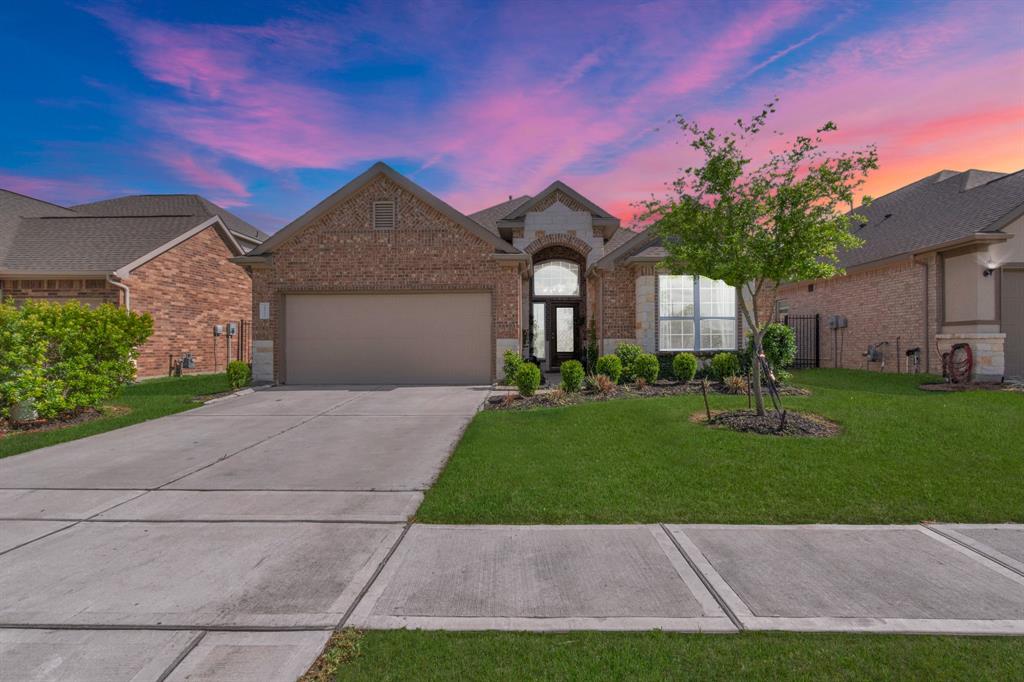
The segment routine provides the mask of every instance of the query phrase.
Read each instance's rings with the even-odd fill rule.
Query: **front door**
[[[550,301],[546,303],[547,313],[546,327],[548,338],[548,347],[550,351],[550,366],[552,370],[558,369],[563,361],[579,358],[579,341],[578,337],[579,319],[579,303],[567,303]]]

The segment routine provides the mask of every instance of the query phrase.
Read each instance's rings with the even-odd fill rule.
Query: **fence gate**
[[[820,367],[820,359],[819,314],[812,315],[786,315],[783,322],[794,331],[796,340],[797,352],[793,367],[797,369],[815,368]]]

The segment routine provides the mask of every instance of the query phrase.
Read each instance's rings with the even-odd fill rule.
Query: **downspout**
[[[107,274],[106,281],[121,290],[124,294],[124,307],[126,311],[130,312],[131,308],[130,303],[130,290],[127,285],[114,279],[116,273]]]
[[[925,372],[930,374],[930,350],[932,341],[929,337],[929,318],[930,314],[929,309],[929,297],[930,273],[929,264],[926,260],[922,262],[924,269],[924,339],[925,361]],[[899,362],[899,357],[896,362]]]

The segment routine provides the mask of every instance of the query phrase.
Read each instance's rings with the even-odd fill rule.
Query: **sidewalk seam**
[[[396,551],[413,524],[407,522],[399,536],[387,553],[383,558],[370,578],[357,595],[337,624],[335,630],[341,630],[345,625],[358,606],[380,575],[388,562]]]
[[[164,671],[156,680],[156,682],[164,682],[185,659],[199,644],[207,633],[204,631],[197,634],[182,651],[181,651]]]
[[[1014,566],[1010,565],[996,557],[992,556],[978,548],[967,543],[958,538],[931,525],[923,522],[919,525],[928,531],[940,536],[968,550],[973,553],[1006,569],[1020,576],[1024,577],[1024,572]]]
[[[739,632],[745,631],[745,627],[727,603],[697,566],[664,523],[660,523],[659,525],[664,533],[668,536],[677,550],[682,556],[689,566],[692,571],[696,574],[706,589],[713,597],[723,611]]]

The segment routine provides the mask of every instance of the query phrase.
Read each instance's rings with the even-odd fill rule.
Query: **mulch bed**
[[[0,438],[9,434],[32,432],[50,431],[88,422],[101,417],[118,415],[127,413],[131,408],[123,406],[108,406],[101,409],[93,408],[84,408],[53,419],[38,419],[26,422],[13,423],[7,420],[0,420]]]
[[[820,416],[791,411],[786,412],[785,426],[780,428],[780,415],[774,412],[770,412],[764,416],[759,416],[754,411],[740,410],[736,411],[713,412],[709,422],[705,412],[694,413],[691,420],[714,427],[728,428],[735,431],[780,436],[816,437],[825,438],[837,435],[840,431],[840,426]]]
[[[979,390],[994,391],[1024,392],[1024,382],[1011,380],[1003,383],[927,383],[918,385],[921,390],[936,392],[959,392]]]
[[[560,390],[546,390],[528,398],[520,396],[514,387],[498,387],[508,393],[491,396],[484,408],[490,410],[518,410],[545,407],[559,407],[591,402],[598,402],[610,400],[658,397],[701,393],[701,385],[699,381],[685,383],[674,381],[661,380],[641,388],[634,385],[621,385],[606,393],[593,389],[586,389],[577,393],[567,393]],[[795,396],[809,396],[809,390],[785,385],[780,391],[782,395]],[[709,386],[709,393],[722,394],[743,395],[731,392],[720,384],[714,383]]]

